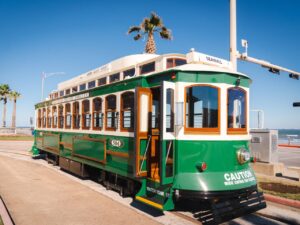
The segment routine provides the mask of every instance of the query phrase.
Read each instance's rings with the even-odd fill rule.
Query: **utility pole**
[[[41,101],[43,101],[44,97],[44,87],[45,79],[52,76],[57,75],[65,75],[65,72],[60,72],[48,73],[42,72],[42,88]]]

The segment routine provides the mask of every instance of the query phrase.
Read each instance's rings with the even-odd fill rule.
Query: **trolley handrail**
[[[172,144],[173,141],[170,141],[170,142],[167,153],[165,162],[165,166],[167,164],[167,160],[169,155]]]
[[[140,175],[140,174],[142,170],[143,164],[145,160],[146,156],[149,146],[149,145],[152,135],[149,135],[147,144],[146,149],[143,156],[143,160],[141,164],[140,169],[138,174]]]

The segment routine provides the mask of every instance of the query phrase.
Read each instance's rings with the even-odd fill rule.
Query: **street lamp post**
[[[55,75],[63,75],[66,73],[64,72],[60,72],[48,73],[42,72],[42,88],[41,101],[43,101],[44,97],[44,87],[45,79]]]
[[[260,109],[254,109],[249,111],[256,112],[257,112],[257,128],[259,129],[263,129],[264,127],[264,111]]]

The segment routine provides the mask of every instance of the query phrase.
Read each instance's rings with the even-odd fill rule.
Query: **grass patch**
[[[293,200],[297,200],[300,201],[300,194],[296,194],[286,193],[277,192],[268,190],[261,189],[260,186],[258,189],[264,193],[276,196],[285,198]]]
[[[4,141],[33,141],[34,139],[34,137],[32,136],[0,136],[0,142],[1,140]]]
[[[299,182],[284,180],[276,178],[270,179],[269,179],[265,177],[258,177],[258,187],[259,191],[261,191],[267,194],[268,194],[289,199],[296,200],[300,201],[300,187]]]
[[[1,214],[0,216],[0,225],[4,225],[3,221],[1,217]]]

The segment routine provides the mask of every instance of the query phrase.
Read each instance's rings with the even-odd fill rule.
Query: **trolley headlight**
[[[242,164],[243,164],[250,160],[250,154],[246,149],[242,148],[238,150],[237,153],[237,158],[239,163]]]

